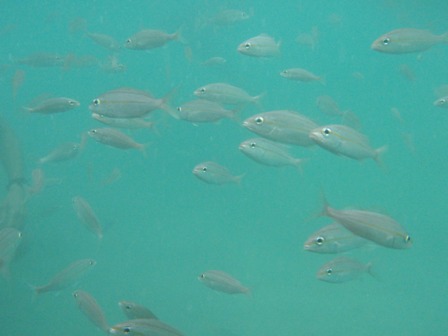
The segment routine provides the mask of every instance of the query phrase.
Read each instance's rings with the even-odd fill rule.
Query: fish
[[[255,161],[264,165],[276,167],[289,166],[293,166],[301,171],[304,160],[305,159],[301,159],[292,157],[285,147],[280,144],[274,142],[263,138],[251,138],[241,143],[239,146],[240,151],[247,156]]]
[[[131,149],[137,149],[141,151],[145,154],[146,148],[145,144],[138,143],[130,137],[122,132],[113,128],[96,128],[89,130],[87,134],[92,138],[98,142],[109,146],[124,150]]]
[[[225,108],[218,103],[211,101],[203,99],[199,99],[187,102],[176,108],[179,119],[195,123],[198,122],[215,122],[220,120],[224,118],[234,119],[237,112],[237,110],[230,110]]]
[[[81,220],[88,230],[95,234],[99,239],[102,239],[103,235],[102,225],[101,225],[100,221],[89,203],[82,196],[76,196],[72,198],[73,207],[79,219]]]
[[[141,336],[182,336],[183,333],[169,325],[164,323],[157,319],[133,319],[128,321],[114,325],[109,330],[109,334],[120,335],[125,335],[132,336],[130,335]]]
[[[127,71],[127,67],[126,65],[121,63],[116,55],[109,55],[106,60],[100,63],[99,65],[101,70],[107,73],[115,74],[120,73],[126,72]]]
[[[10,273],[9,266],[14,257],[19,246],[22,240],[22,233],[18,230],[12,227],[6,227],[0,230],[0,272],[4,278],[8,279],[10,277]]]
[[[323,265],[318,271],[316,275],[317,279],[327,282],[332,283],[344,283],[355,279],[362,275],[362,274],[367,273],[373,276],[372,267],[372,263],[364,264],[358,261],[351,258],[345,257],[338,257]]]
[[[324,77],[318,76],[311,72],[305,69],[299,68],[289,68],[291,69],[287,69],[280,72],[280,76],[287,79],[295,81],[306,82],[310,82],[317,81],[322,83],[323,85],[326,82]]]
[[[310,47],[314,52],[316,46],[318,42],[319,34],[318,28],[315,26],[311,28],[311,32],[303,32],[299,34],[298,35],[295,40],[298,44]]]
[[[147,308],[140,305],[136,303],[128,301],[120,301],[118,304],[121,309],[124,313],[129,319],[158,319],[158,317]]]
[[[238,52],[244,55],[254,57],[268,58],[278,56],[280,55],[280,47],[281,43],[275,41],[272,37],[264,33],[257,36],[251,38],[239,44],[237,48]]]
[[[68,287],[76,282],[96,265],[96,261],[92,259],[82,259],[74,262],[69,265],[56,274],[47,284],[40,286],[32,286],[36,294],[41,294],[53,291],[59,291]]]
[[[88,106],[91,112],[113,118],[134,118],[143,117],[153,111],[159,109],[167,111],[170,109],[167,103],[168,96],[160,99],[155,98],[148,92],[141,90],[130,88],[118,88],[104,93],[92,100],[92,103]]]
[[[40,164],[49,163],[57,163],[66,161],[75,158],[79,153],[81,148],[80,144],[72,142],[67,142],[69,143],[64,143],[58,146],[45,156],[40,158],[38,161]]]
[[[57,97],[55,98],[50,98],[37,101],[30,106],[24,107],[24,109],[32,113],[47,114],[51,114],[64,112],[69,111],[75,108],[80,106],[80,103],[74,99],[70,98],[62,97]]]
[[[336,221],[354,234],[384,247],[395,249],[407,249],[411,248],[413,244],[410,236],[400,223],[388,216],[380,213],[356,209],[337,210],[329,206],[327,201],[325,199],[321,215],[329,217]]]
[[[209,184],[214,184],[218,185],[235,183],[239,184],[244,175],[236,176],[232,175],[227,168],[222,166],[215,162],[207,161],[208,162],[203,162],[195,166],[192,172],[199,179]]]
[[[60,67],[64,66],[65,57],[55,53],[39,52],[40,53],[35,53],[23,58],[22,58],[15,61],[19,64],[35,67]]]
[[[210,66],[216,66],[223,65],[228,62],[227,61],[225,58],[219,56],[216,56],[209,58],[201,63],[201,65],[209,67]]]
[[[226,83],[212,83],[200,87],[194,91],[194,95],[201,99],[213,101],[221,104],[238,105],[243,105],[251,103],[258,104],[260,100],[263,96],[263,94],[256,96],[250,96],[247,92],[240,88]]]
[[[235,9],[225,9],[227,10],[222,10],[216,14],[207,21],[210,24],[221,26],[227,26],[244,21],[250,18],[250,15],[246,12],[241,10]]]
[[[203,273],[198,276],[198,280],[208,287],[216,291],[217,291],[229,294],[250,294],[250,289],[242,285],[240,281],[234,278],[230,275],[222,271],[218,270],[211,270]]]
[[[102,309],[93,296],[87,292],[79,289],[72,293],[72,295],[75,299],[78,307],[81,311],[92,323],[103,331],[107,333],[110,327],[108,322]]]
[[[344,226],[336,222],[335,222],[320,229],[311,235],[304,243],[304,250],[318,253],[335,254],[344,252],[361,247],[367,244],[369,241],[354,234],[350,231],[344,228]]]
[[[319,146],[337,155],[344,156],[356,160],[373,159],[376,163],[381,164],[381,156],[387,148],[386,146],[375,149],[371,147],[366,136],[347,126],[343,125],[338,125],[330,125],[322,126],[312,130],[309,134],[309,137]]]
[[[93,41],[98,45],[111,51],[119,51],[122,47],[119,42],[112,37],[108,35],[100,33],[93,33],[87,32],[86,35]]]
[[[433,105],[442,108],[448,108],[448,96],[444,96],[444,97],[439,98],[433,102]]]
[[[425,51],[438,44],[448,44],[448,32],[437,36],[428,30],[423,30],[412,28],[402,28],[400,29],[396,29],[382,35],[373,41],[371,48],[372,49],[379,52],[391,54],[401,54],[421,52]]]
[[[135,129],[150,128],[150,129],[154,128],[154,122],[152,122],[142,118],[114,118],[103,115],[96,113],[92,113],[92,118],[102,123],[115,128]]]
[[[14,102],[16,98],[19,91],[23,84],[24,83],[26,74],[25,73],[23,70],[18,69],[14,74],[14,75],[11,82],[12,86],[12,95]]]
[[[295,111],[285,110],[276,110],[257,114],[248,118],[243,122],[243,126],[254,133],[268,139],[278,142],[300,146],[307,147],[315,145],[315,143],[309,136],[310,131],[319,126],[314,121]]]
[[[160,30],[144,29],[127,38],[124,46],[128,49],[135,50],[148,50],[161,47],[170,41],[177,40],[181,40],[180,31],[170,34]]]
[[[316,98],[316,105],[320,111],[328,115],[333,116],[343,116],[344,112],[340,110],[338,103],[330,96],[326,95],[321,95]]]

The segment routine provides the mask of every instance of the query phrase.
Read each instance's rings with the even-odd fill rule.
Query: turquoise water
[[[140,1],[1,1],[0,111],[22,142],[28,180],[39,159],[61,143],[80,140],[83,133],[100,125],[89,116],[88,104],[99,95],[117,87],[131,87],[150,91],[159,98],[175,89],[170,104],[175,106],[194,99],[193,90],[212,82],[229,82],[255,95],[266,93],[260,106],[246,106],[240,113],[241,121],[258,112],[282,109],[296,109],[321,124],[339,123],[340,119],[323,114],[314,103],[319,95],[331,95],[343,109],[355,112],[374,148],[388,145],[382,168],[370,160],[361,163],[317,149],[290,148],[295,156],[309,158],[300,175],[293,167],[270,168],[251,161],[238,151],[238,144],[254,135],[233,121],[196,125],[174,119],[159,111],[153,112],[158,129],[126,132],[138,141],[149,144],[147,157],[136,151],[122,151],[89,140],[83,152],[72,161],[42,166],[49,185],[29,201],[23,241],[11,266],[11,280],[0,279],[0,335],[98,335],[102,334],[79,310],[71,294],[78,287],[92,294],[104,310],[110,325],[127,320],[116,303],[124,299],[146,305],[163,321],[189,335],[437,335],[448,335],[446,218],[447,112],[432,105],[437,97],[433,91],[447,82],[446,58],[448,46],[436,46],[421,54],[391,55],[371,51],[370,43],[385,32],[402,27],[426,28],[438,34],[448,31],[447,6],[439,1],[281,1],[282,5],[266,1]],[[335,209],[353,206],[383,212],[398,220],[412,236],[415,245],[410,250],[395,250],[378,247],[352,251],[350,255],[364,262],[373,262],[377,279],[366,275],[355,281],[334,285],[315,278],[318,268],[334,256],[313,254],[302,250],[304,240],[316,230],[332,221],[327,218],[313,218],[321,209],[321,189]],[[104,73],[99,67],[37,68],[18,64],[14,61],[37,52],[96,56],[102,63],[110,53],[83,35],[85,26],[88,31],[107,34],[122,42],[142,28],[161,29],[171,33],[181,29],[184,43],[174,41],[150,52],[122,49],[117,57],[127,68],[126,73]],[[92,257],[98,265],[74,286],[35,298],[29,284],[42,285],[72,261]],[[251,289],[251,295],[228,295],[208,289],[196,279],[201,272],[213,269],[227,271]],[[211,186],[193,177],[192,168],[203,161],[215,161],[229,168],[236,175],[246,174],[240,185]],[[29,115],[20,109],[41,94],[71,97],[81,102],[79,109],[55,115]],[[271,59],[252,58],[236,53],[237,44],[264,32],[281,42],[281,56]],[[83,227],[72,208],[71,199],[78,194],[89,201],[106,229],[102,243]],[[252,14],[246,21],[219,28],[205,22],[226,7],[240,9]],[[305,68],[325,77],[327,83],[294,83],[278,76],[281,70],[294,67]],[[310,32],[315,26],[319,35],[314,49],[294,42],[299,33]],[[25,71],[25,79],[13,100],[12,79],[17,70]],[[200,63],[213,56],[225,57],[227,64],[206,68]],[[115,168],[121,170],[122,177],[109,185],[103,183]],[[411,81],[399,70],[404,63],[416,77]],[[399,109],[402,121],[392,115],[391,108]]]

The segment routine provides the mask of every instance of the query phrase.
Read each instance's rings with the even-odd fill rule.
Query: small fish
[[[237,51],[242,54],[253,57],[260,57],[265,58],[274,57],[280,55],[280,42],[276,42],[272,37],[266,34],[261,34],[251,38],[243,42],[237,47]]]
[[[89,31],[86,35],[93,41],[98,45],[111,51],[117,51],[121,49],[121,44],[117,41],[112,37],[108,35],[99,33],[89,33]]]
[[[89,271],[96,265],[96,261],[92,259],[82,259],[74,262],[69,265],[65,268],[59,272],[45,285],[33,287],[36,294],[40,294],[52,291],[58,291],[63,289],[73,284]]]
[[[369,211],[354,209],[338,210],[330,207],[325,199],[322,215],[329,217],[336,221],[354,234],[382,246],[395,249],[407,249],[412,247],[412,241],[410,236],[400,224],[392,218],[383,214]]]
[[[368,241],[354,234],[336,222],[326,226],[311,235],[304,244],[304,249],[311,252],[335,254],[345,252],[365,245]]]
[[[338,103],[330,96],[326,95],[321,95],[316,98],[316,105],[320,111],[328,115],[333,116],[341,116],[345,113],[344,112],[340,110]]]
[[[177,114],[180,119],[195,123],[198,122],[215,122],[220,120],[224,118],[235,119],[236,110],[230,110],[225,108],[218,103],[211,101],[203,99],[198,99],[185,103],[182,105],[177,107]]]
[[[125,45],[126,48],[134,50],[148,50],[161,47],[170,41],[177,40],[181,40],[180,33],[179,31],[171,34],[169,34],[163,31],[150,29],[145,29],[138,32],[126,40]]]
[[[165,323],[164,323],[157,319],[133,319],[113,326],[109,329],[109,333],[114,335],[143,336],[182,336],[183,334],[178,330]]]
[[[113,74],[126,72],[127,71],[127,67],[119,61],[118,57],[114,55],[109,55],[107,59],[99,64],[100,67],[102,71]]]
[[[71,142],[67,142],[69,143],[64,143],[60,145],[53,150],[48,154],[37,161],[41,164],[48,163],[54,163],[63,162],[75,158],[79,154],[81,146],[77,143]]]
[[[448,108],[448,96],[443,96],[445,97],[438,98],[438,99],[434,101],[433,105],[442,108]]]
[[[126,150],[129,149],[136,149],[141,150],[144,154],[146,149],[145,144],[138,143],[130,137],[118,130],[111,128],[95,128],[88,131],[88,135],[100,143],[113,147]]]
[[[120,301],[118,305],[129,319],[158,319],[156,315],[151,312],[150,310],[145,307],[130,301]]]
[[[92,323],[103,331],[107,333],[110,327],[107,321],[103,311],[93,296],[86,292],[82,290],[76,290],[72,294],[76,301],[78,307],[81,311]]]
[[[307,147],[315,144],[309,136],[310,131],[317,127],[316,123],[298,112],[286,110],[276,110],[255,115],[246,119],[243,123],[243,126],[255,133],[265,138],[282,143],[290,144]]]
[[[236,176],[232,175],[228,169],[214,162],[209,161],[205,162],[199,164],[195,166],[192,172],[196,177],[205,182],[209,184],[213,184],[220,185],[224,184],[233,183],[239,184],[243,176]]]
[[[15,100],[19,91],[23,84],[25,79],[25,72],[22,70],[18,69],[14,74],[13,78],[12,79],[12,94],[13,100]]]
[[[149,128],[153,128],[155,123],[146,120],[142,118],[113,118],[98,114],[99,113],[92,113],[92,118],[102,123],[115,128],[136,129]]]
[[[369,142],[366,136],[347,126],[343,125],[325,125],[327,126],[322,126],[315,129],[310,132],[309,137],[317,144],[323,148],[337,155],[345,156],[357,160],[361,160],[370,158],[379,163],[381,163],[381,154],[386,150],[386,146],[376,149],[372,148],[369,144]]]
[[[235,9],[226,9],[228,10],[223,10],[219,12],[207,21],[210,25],[211,24],[222,26],[227,26],[232,25],[236,23],[244,21],[250,18],[249,14],[243,11]]]
[[[9,278],[10,276],[9,266],[11,262],[14,258],[16,251],[22,239],[22,233],[16,229],[11,227],[7,227],[0,230],[0,272],[4,278]]]
[[[316,276],[319,280],[331,283],[342,283],[350,281],[355,279],[365,273],[368,273],[373,276],[372,269],[372,263],[363,264],[353,259],[345,257],[339,257],[323,265],[317,272]]]
[[[58,54],[42,52],[43,53],[38,53],[32,54],[28,56],[17,60],[16,63],[26,65],[33,67],[62,67],[65,61],[63,56]]]
[[[254,96],[250,96],[247,92],[240,88],[229,84],[223,83],[213,83],[206,85],[199,88],[194,91],[194,95],[202,99],[208,100],[223,104],[238,105],[243,105],[247,104],[252,103],[258,104],[263,95]]]
[[[80,106],[79,102],[71,98],[61,97],[55,98],[50,98],[38,101],[31,106],[25,107],[23,108],[31,113],[50,114],[64,112],[68,111]]]
[[[316,49],[315,48],[318,42],[319,34],[318,28],[314,26],[311,30],[311,32],[305,32],[301,33],[297,36],[295,40],[298,44],[310,47],[312,51]]]
[[[245,155],[259,163],[269,166],[277,167],[288,166],[293,166],[301,170],[301,166],[304,160],[302,159],[292,157],[285,147],[272,141],[262,138],[252,138],[242,142],[239,146],[239,148]]]
[[[289,68],[291,69],[287,69],[280,72],[280,76],[287,79],[295,81],[306,82],[310,82],[317,81],[323,83],[321,84],[325,84],[325,78],[320,76],[318,76],[311,72],[305,69],[299,68]]]
[[[227,61],[225,58],[222,57],[216,56],[214,57],[212,57],[202,62],[201,65],[209,67],[212,66],[217,66],[222,65],[228,62]]]
[[[372,43],[371,48],[375,51],[392,54],[400,54],[420,52],[425,51],[438,44],[448,44],[448,32],[441,35],[436,35],[427,30],[423,30],[412,28],[403,28],[391,31],[379,37]]]
[[[101,224],[97,216],[89,203],[85,199],[80,196],[76,196],[72,198],[73,207],[78,217],[85,225],[87,229],[93,233],[101,240],[103,236],[103,232]]]
[[[229,294],[246,294],[250,293],[250,289],[242,285],[241,282],[234,278],[230,275],[222,271],[216,270],[211,270],[203,273],[199,275],[198,280],[205,284],[205,285],[213,290]]]

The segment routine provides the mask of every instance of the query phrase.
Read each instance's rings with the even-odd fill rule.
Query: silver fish
[[[258,114],[246,119],[243,123],[243,126],[255,133],[263,137],[274,141],[306,147],[314,145],[314,143],[309,136],[310,131],[317,127],[317,124],[308,118],[295,111],[283,110],[277,110]]]
[[[280,42],[276,42],[272,37],[266,34],[261,34],[245,41],[238,45],[237,50],[241,54],[253,57],[260,57],[265,58],[274,57],[280,55]]]
[[[445,97],[438,98],[438,99],[434,101],[433,105],[442,108],[448,108],[448,96],[443,96]]]
[[[194,95],[200,98],[212,101],[223,104],[238,105],[243,105],[247,104],[252,103],[258,104],[263,95],[254,96],[250,96],[247,92],[240,88],[229,84],[223,83],[213,83],[206,85],[199,88],[194,91]]]
[[[109,334],[120,335],[125,335],[132,336],[130,335],[141,336],[182,336],[183,334],[178,330],[165,323],[164,323],[157,319],[134,319],[112,326],[109,330]]]
[[[96,113],[92,113],[92,118],[102,123],[115,128],[135,129],[150,128],[154,128],[154,123],[146,120],[142,118],[113,118],[103,115]]]
[[[252,138],[242,142],[239,146],[239,148],[245,155],[259,163],[270,166],[278,167],[287,166],[293,166],[301,170],[301,166],[304,160],[302,159],[292,157],[291,155],[284,146],[263,138]]]
[[[390,217],[379,213],[356,209],[338,210],[330,207],[325,200],[324,208],[322,212],[322,215],[330,217],[336,221],[354,234],[382,246],[397,249],[407,249],[413,246],[411,238],[404,228],[396,221]]]
[[[334,254],[345,252],[362,246],[368,243],[368,241],[354,234],[336,222],[326,226],[311,235],[304,243],[304,250],[312,252]]]
[[[32,113],[49,114],[64,112],[68,111],[80,106],[79,102],[71,98],[61,97],[55,98],[50,98],[39,101],[27,107],[24,107],[24,109]]]
[[[423,30],[412,28],[401,28],[389,32],[379,37],[372,43],[371,48],[375,51],[392,54],[400,54],[420,52],[427,50],[438,44],[448,44],[448,32],[441,35],[436,35],[427,30]]]
[[[208,161],[199,164],[195,166],[192,172],[196,177],[205,182],[209,184],[214,184],[219,185],[231,183],[240,183],[243,175],[239,176],[233,176],[227,168],[220,165],[215,162]]]
[[[230,275],[222,271],[216,270],[211,270],[203,273],[199,275],[198,280],[205,284],[205,285],[213,290],[229,294],[250,294],[250,289],[242,285],[241,282],[234,278]]]
[[[136,50],[147,50],[157,48],[163,46],[170,41],[176,40],[180,40],[180,35],[179,31],[171,34],[167,33],[163,31],[150,29],[145,29],[136,33],[132,36],[127,39],[125,43],[125,47],[129,49]]]
[[[10,275],[9,266],[11,262],[14,258],[16,251],[21,241],[22,233],[16,229],[11,227],[7,227],[0,230],[0,272],[5,278],[9,278]]]
[[[305,82],[310,82],[317,81],[323,83],[321,84],[325,84],[325,78],[320,76],[318,76],[311,72],[305,69],[297,68],[289,68],[291,69],[287,69],[280,72],[280,76],[287,79],[296,81]]]
[[[217,66],[225,64],[228,61],[224,58],[219,56],[214,56],[216,57],[212,57],[202,62],[201,65],[206,66]]]
[[[56,163],[66,161],[75,158],[79,154],[81,146],[77,143],[71,142],[67,142],[69,143],[64,143],[60,145],[53,150],[48,154],[37,161],[42,164],[45,163]]]
[[[63,289],[73,284],[89,271],[96,265],[96,261],[92,259],[83,259],[75,261],[62,270],[55,275],[46,285],[38,286],[34,287],[35,294],[40,294],[52,291],[58,291]]]
[[[345,156],[356,160],[371,159],[375,160],[377,163],[381,163],[381,154],[386,150],[386,146],[376,149],[371,147],[366,136],[347,126],[343,125],[325,125],[312,130],[309,134],[310,139],[323,148],[337,155]]]
[[[147,308],[133,302],[127,301],[119,301],[119,306],[127,317],[130,319],[158,319],[156,315],[153,313]]]
[[[219,12],[207,21],[210,25],[211,24],[222,26],[226,26],[234,24],[239,22],[244,21],[250,18],[249,14],[243,11],[235,9],[227,9]]]
[[[117,56],[113,55],[109,55],[107,59],[99,64],[100,67],[102,71],[113,74],[122,73],[127,71],[127,68],[125,64],[120,63],[120,62]]]
[[[72,198],[73,207],[79,219],[81,220],[88,230],[95,234],[101,240],[103,236],[103,232],[101,224],[97,216],[89,203],[85,199],[80,196],[76,196]]]
[[[129,149],[136,149],[140,150],[145,154],[145,145],[135,141],[130,137],[118,130],[111,128],[95,128],[88,131],[88,135],[97,141],[106,145],[117,148],[126,150]]]
[[[119,88],[107,92],[95,98],[89,106],[90,112],[115,118],[133,118],[142,117],[155,110],[160,109],[167,111],[169,108],[166,103],[167,99],[163,98],[159,99],[155,98],[149,93],[145,91],[131,88]]]
[[[64,66],[65,57],[58,54],[43,52],[39,53],[36,53],[23,58],[17,60],[16,63],[26,65],[33,67],[51,67]]]
[[[235,118],[236,110],[230,110],[225,108],[218,103],[211,101],[203,99],[198,99],[183,104],[177,107],[177,114],[180,119],[195,123],[196,122],[215,122],[221,119],[226,118],[230,119]]]
[[[372,269],[372,263],[363,264],[353,259],[345,257],[339,257],[323,265],[317,272],[316,276],[319,280],[331,283],[342,283],[350,281],[355,279],[362,275],[362,274],[367,273],[373,276]]]
[[[97,302],[94,297],[87,292],[82,290],[76,290],[72,294],[76,301],[78,307],[81,311],[92,323],[103,331],[108,332],[110,327],[107,321],[103,311]]]
[[[102,47],[107,49],[111,51],[117,51],[121,49],[121,44],[112,37],[108,35],[99,33],[87,33],[87,36],[97,44]]]

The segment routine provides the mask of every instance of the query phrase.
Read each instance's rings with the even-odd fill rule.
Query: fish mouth
[[[320,132],[316,131],[313,131],[309,133],[309,138],[317,142],[318,142],[320,136]]]

